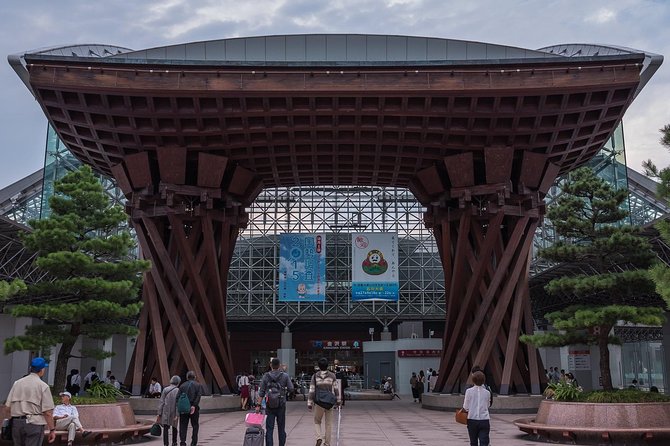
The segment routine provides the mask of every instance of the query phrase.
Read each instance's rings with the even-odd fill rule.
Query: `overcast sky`
[[[42,47],[79,43],[102,43],[137,49],[191,41],[271,34],[336,33],[398,34],[460,39],[502,44],[534,49],[559,43],[599,43],[625,46],[670,56],[670,0],[395,0],[377,1],[355,0],[102,0],[0,0],[0,51],[4,56],[0,63],[0,147],[3,153],[0,168],[0,188],[10,184],[42,167],[47,121],[37,104],[6,61],[6,55]],[[639,171],[642,160],[651,158],[661,165],[670,164],[670,155],[659,143],[659,128],[670,122],[670,59],[664,64],[626,113],[624,123],[628,165]]]

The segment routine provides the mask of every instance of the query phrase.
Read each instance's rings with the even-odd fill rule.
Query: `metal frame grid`
[[[229,273],[227,305],[229,320],[275,319],[288,326],[297,319],[376,319],[385,326],[397,320],[430,319],[443,320],[445,313],[444,275],[435,239],[423,222],[424,209],[408,190],[397,188],[335,186],[331,187],[306,187],[276,188],[264,190],[249,209],[249,223],[238,239]],[[354,302],[350,301],[351,287],[351,245],[350,236],[351,232],[397,232],[399,240],[400,299],[396,302]],[[286,303],[277,301],[279,241],[280,233],[326,233],[326,300],[322,303]]]
[[[66,145],[61,141],[52,126],[48,124],[43,184],[41,198],[41,206],[39,218],[46,218],[50,215],[49,198],[54,193],[54,183],[69,172],[78,169],[82,164],[70,151]],[[111,202],[119,205],[124,206],[126,199],[122,192],[111,178],[104,175],[98,174],[104,189]]]
[[[10,281],[16,279],[20,279],[28,283],[34,283],[39,281],[46,277],[46,273],[38,269],[34,264],[36,253],[31,252],[25,247],[20,238],[20,233],[29,229],[13,221],[6,217],[0,217],[0,280],[5,280]]]
[[[40,219],[40,214],[42,207],[42,185],[41,182],[35,185],[35,189],[27,192],[17,199],[12,201],[9,206],[2,215],[14,221],[22,224],[26,224],[31,220]]]

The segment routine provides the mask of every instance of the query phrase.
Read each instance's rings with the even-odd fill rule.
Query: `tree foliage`
[[[70,173],[55,183],[55,193],[50,199],[51,217],[29,222],[33,230],[23,236],[23,242],[28,248],[37,252],[36,266],[49,274],[42,282],[32,284],[14,283],[0,285],[0,296],[15,295],[10,302],[9,310],[13,316],[40,319],[40,323],[26,327],[25,334],[5,339],[5,354],[21,350],[40,351],[45,355],[59,345],[54,386],[59,389],[64,386],[68,359],[73,356],[73,347],[78,337],[103,340],[115,334],[133,335],[138,332],[133,322],[142,307],[138,295],[142,280],[142,273],[151,267],[147,261],[132,259],[130,253],[134,243],[127,230],[119,230],[120,225],[127,217],[121,206],[110,205],[102,186],[89,167],[85,166]],[[112,356],[113,352],[100,349],[90,349],[79,353],[99,359]]]
[[[650,159],[643,163],[646,175],[656,178],[659,182],[657,189],[657,194],[661,199],[670,200],[670,167],[659,169]],[[658,264],[651,268],[651,275],[656,285],[656,292],[663,297],[666,302],[670,305],[670,269],[665,265]],[[655,225],[663,240],[670,243],[670,222],[663,220]],[[670,123],[659,130],[662,135],[659,142],[665,147],[670,150]]]
[[[627,191],[615,189],[588,168],[582,168],[573,172],[568,180],[562,187],[562,194],[548,212],[548,217],[563,240],[540,252],[540,256],[553,261],[578,263],[589,269],[589,273],[561,277],[551,280],[544,289],[552,296],[570,295],[581,303],[546,315],[547,320],[559,331],[522,336],[521,341],[540,346],[562,346],[575,344],[598,345],[600,350],[600,368],[604,389],[612,390],[608,345],[619,341],[611,333],[614,326],[620,321],[648,325],[659,325],[663,323],[663,309],[659,306],[639,306],[637,297],[653,294],[654,284],[647,269],[655,263],[655,257],[646,239],[640,235],[637,228],[618,224],[627,214],[622,205],[627,197]]]

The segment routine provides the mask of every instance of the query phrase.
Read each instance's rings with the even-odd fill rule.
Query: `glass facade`
[[[664,392],[664,355],[661,341],[639,341],[637,342],[627,342],[622,344],[622,350],[621,354],[622,360],[622,380],[624,388],[634,385],[642,389],[648,390],[654,385],[659,391]],[[637,383],[633,383],[635,379]]]

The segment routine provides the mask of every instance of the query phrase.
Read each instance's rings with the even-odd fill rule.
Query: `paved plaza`
[[[400,446],[469,445],[466,427],[455,422],[453,413],[424,410],[418,404],[404,398],[400,401],[348,401],[342,412],[340,446],[368,446],[385,445]],[[202,414],[200,420],[200,445],[205,446],[228,445],[242,445],[245,428],[243,411],[218,414]],[[287,417],[287,446],[314,446],[315,440],[312,414],[306,407],[306,403],[299,401],[289,402]],[[541,444],[527,439],[513,424],[513,420],[525,416],[517,414],[492,415],[491,445],[496,446],[537,446]],[[336,446],[335,429],[334,425],[331,445]],[[156,437],[152,437],[151,443],[161,444],[161,440]],[[277,444],[275,431],[275,446]]]

